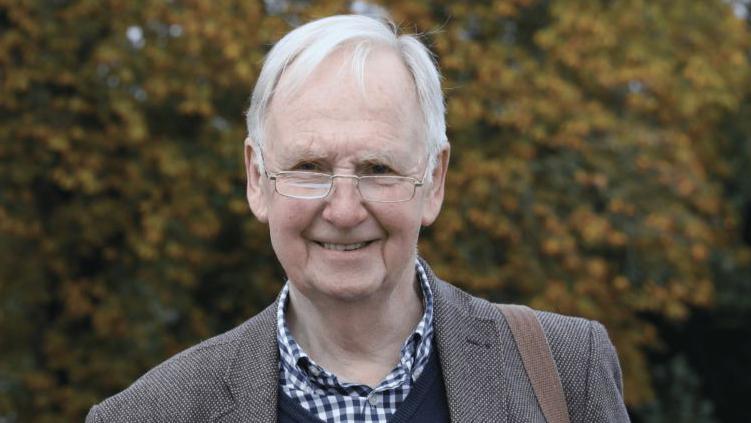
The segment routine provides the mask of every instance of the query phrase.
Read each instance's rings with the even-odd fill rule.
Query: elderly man
[[[390,24],[362,16],[336,16],[315,21],[290,32],[270,51],[252,96],[245,147],[248,204],[257,219],[269,225],[272,246],[289,280],[274,304],[233,330],[188,349],[156,367],[124,391],[92,408],[87,421],[362,422],[427,422],[626,421],[617,356],[601,324],[537,311],[545,336],[531,351],[552,351],[552,360],[530,365],[527,329],[521,331],[493,304],[471,296],[438,279],[416,252],[420,227],[432,224],[441,209],[449,157],[439,73],[426,48],[414,36],[399,36]],[[560,394],[552,418],[548,387]]]

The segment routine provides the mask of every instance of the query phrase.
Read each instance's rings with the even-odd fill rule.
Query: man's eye
[[[294,166],[292,170],[299,171],[309,171],[313,172],[316,171],[320,171],[320,167],[317,163],[311,162],[301,162]]]
[[[395,173],[389,166],[381,164],[371,164],[366,168],[366,173],[373,175],[389,175]]]

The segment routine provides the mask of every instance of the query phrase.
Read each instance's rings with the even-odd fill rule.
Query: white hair
[[[339,15],[316,20],[296,28],[281,39],[268,54],[252,94],[251,103],[246,116],[248,133],[255,150],[260,152],[265,143],[264,124],[270,103],[282,74],[285,73],[285,86],[293,90],[301,86],[323,60],[343,46],[354,47],[349,49],[355,78],[363,84],[365,63],[373,45],[386,46],[397,52],[414,80],[417,98],[423,117],[425,142],[429,156],[428,165],[432,171],[437,164],[436,155],[448,142],[446,137],[444,100],[440,85],[441,76],[430,52],[414,35],[399,35],[396,25],[389,20],[356,15]],[[264,170],[262,154],[255,154],[255,163],[262,174]]]

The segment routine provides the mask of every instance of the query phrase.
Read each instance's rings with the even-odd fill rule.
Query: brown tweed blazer
[[[278,354],[274,303],[257,315],[232,330],[203,342],[174,356],[148,372],[125,390],[93,407],[87,417],[86,422],[275,422],[277,417]],[[438,349],[452,422],[545,422],[528,380],[509,328],[503,316],[493,304],[470,295],[436,277],[423,261],[434,294],[435,314],[435,344]],[[597,322],[544,312],[537,312],[549,342],[561,379],[572,422],[629,422],[622,396],[621,373],[616,353],[603,326]]]

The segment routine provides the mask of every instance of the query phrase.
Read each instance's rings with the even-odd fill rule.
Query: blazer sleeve
[[[586,388],[586,408],[583,421],[588,422],[630,422],[623,398],[622,374],[616,351],[607,334],[606,330],[603,325],[595,321],[590,321],[590,346],[589,363],[587,371]]]

